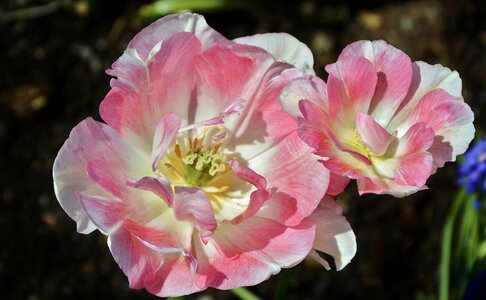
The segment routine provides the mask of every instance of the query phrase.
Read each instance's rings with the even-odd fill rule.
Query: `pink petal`
[[[252,170],[244,166],[240,165],[237,160],[233,159],[228,163],[235,173],[239,178],[250,183],[255,186],[258,190],[251,192],[249,204],[246,210],[231,221],[235,224],[239,223],[243,221],[257,213],[266,201],[272,197],[272,192],[266,189],[267,184],[265,178],[256,173]]]
[[[177,136],[181,123],[181,118],[177,114],[173,113],[166,113],[161,119],[155,128],[155,132],[153,140],[152,153],[152,169],[156,171],[160,159],[164,156],[166,152],[173,143]]]
[[[241,286],[255,285],[267,279],[270,275],[278,273],[282,267],[291,267],[302,261],[311,249],[315,234],[315,226],[309,222],[304,222],[300,225],[295,227],[288,227],[264,218],[254,217],[236,225],[229,223],[222,224],[215,233],[212,240],[204,248],[199,244],[195,244],[199,262],[197,285],[215,287],[219,289],[229,289]]]
[[[376,41],[361,41],[355,42],[347,46],[339,56],[338,60],[362,57],[367,59],[373,63],[378,76],[376,88],[370,107],[370,114],[381,126],[385,127],[391,119],[404,98],[407,94],[412,78],[412,66],[410,58],[405,53],[381,40]]]
[[[88,177],[101,187],[111,193],[118,198],[122,198],[124,193],[126,192],[126,188],[119,180],[119,174],[113,173],[114,169],[103,161],[99,160],[90,160],[87,164],[86,170]]]
[[[174,214],[178,220],[191,222],[199,229],[201,238],[204,243],[207,243],[212,233],[216,228],[217,226],[210,200],[204,191],[198,188],[175,186],[175,195],[173,204]]]
[[[326,194],[328,195],[335,196],[343,192],[345,188],[346,188],[350,181],[349,177],[339,175],[335,173],[331,172],[330,171],[330,176],[329,185]]]
[[[190,13],[184,13],[182,14],[175,14],[166,16],[158,20],[145,28],[135,36],[129,44],[128,48],[136,49],[139,54],[143,59],[147,59],[157,44],[161,42],[163,43],[172,36],[180,32],[189,32],[195,35],[201,42],[204,48],[206,48],[214,44],[230,44],[230,41],[210,27],[208,25],[202,15]]]
[[[398,198],[406,197],[419,191],[427,189],[427,186],[411,186],[407,185],[399,184],[389,179],[382,179],[372,180],[369,178],[362,178],[357,180],[358,190],[360,195],[371,193],[376,194],[388,194]]]
[[[145,229],[141,228],[134,223],[125,223],[123,227],[113,235],[109,236],[108,243],[111,252],[115,260],[128,278],[130,287],[135,289],[146,288],[149,292],[161,297],[186,295],[204,289],[194,286],[194,279],[191,270],[191,260],[180,253],[163,253],[154,250],[145,243],[142,237],[155,244],[161,244],[164,239],[158,234],[153,233]]]
[[[105,198],[97,196],[91,196],[87,195],[79,194],[79,200],[84,210],[92,222],[105,234],[109,234],[116,229],[120,225],[124,218],[126,213],[126,208],[124,203],[110,199]]]
[[[307,76],[307,77],[295,79],[285,86],[280,95],[280,102],[284,110],[289,114],[296,118],[302,116],[299,106],[299,101],[304,99],[312,102],[318,105],[322,110],[327,111],[328,105],[327,87],[325,82],[316,76]]]
[[[430,65],[424,62],[419,61],[412,64],[413,72],[413,76],[407,96],[402,102],[396,114],[387,127],[388,131],[395,131],[412,113],[425,94],[436,89],[442,89],[454,97],[461,99],[457,101],[463,101],[461,95],[462,83],[458,73],[440,65]]]
[[[152,141],[157,124],[165,113],[170,112],[177,113],[182,119],[187,118],[189,111],[188,107],[193,92],[195,73],[193,64],[195,56],[201,52],[201,43],[192,33],[178,33],[165,40],[156,54],[147,61],[142,61],[138,64],[114,64],[110,75],[118,77],[111,81],[112,90],[108,93],[100,106],[100,114],[105,121],[123,135],[125,139],[147,153],[152,153]]]
[[[455,161],[456,156],[464,153],[474,136],[475,131],[473,125],[474,115],[469,106],[459,99],[457,99],[441,89],[436,89],[426,94],[421,100],[411,115],[401,126],[406,126],[411,123],[416,122],[425,122],[433,130],[435,137],[433,145],[430,151],[434,157],[434,170],[443,166],[446,161]]]
[[[362,58],[353,58],[340,60],[333,64],[326,66],[326,70],[329,74],[327,85],[327,89],[329,100],[329,115],[335,118],[339,118],[350,115],[354,117],[354,113],[358,111],[367,113],[377,84],[377,74],[374,66],[369,60]]]
[[[383,155],[387,149],[391,139],[391,135],[378,123],[370,116],[364,113],[357,112],[356,117],[356,126],[359,134],[364,144],[373,151],[373,154],[379,156]]]
[[[323,252],[332,256],[337,270],[341,270],[349,263],[356,253],[357,248],[355,235],[350,225],[342,214],[342,210],[338,203],[333,199],[326,196],[321,202],[318,208],[309,219],[317,224],[316,231],[316,237],[313,248],[316,250]],[[319,260],[317,253],[313,253],[314,257],[327,269],[330,270],[329,264],[323,260]]]
[[[434,140],[434,132],[426,123],[423,122],[415,124],[409,128],[405,135],[400,138],[398,148],[395,155],[397,156],[401,156],[406,154],[410,154],[414,153],[427,151],[431,146]]]
[[[147,190],[152,192],[161,198],[166,202],[169,207],[171,207],[173,202],[173,194],[170,182],[167,178],[161,177],[156,178],[147,176],[142,178],[138,180],[134,180],[129,178],[127,180],[127,185],[136,188],[143,190]]]
[[[60,150],[55,160],[53,168],[54,187],[57,198],[65,211],[77,224],[78,231],[82,233],[92,232],[96,227],[87,216],[79,201],[78,194],[83,194],[102,197],[109,199],[115,197],[112,192],[122,192],[122,187],[126,175],[138,176],[138,172],[150,172],[150,168],[145,170],[143,166],[147,165],[147,161],[138,156],[120,137],[117,132],[108,126],[88,118],[76,126],[71,132],[69,137]],[[87,173],[87,165],[92,160],[90,169]]]
[[[420,187],[424,186],[427,180],[430,176],[432,172],[433,156],[428,152],[419,152],[400,157],[398,165],[395,171],[395,177],[394,181],[401,185],[406,185]]]
[[[326,192],[329,180],[329,171],[324,168],[318,161],[318,157],[312,154],[312,149],[305,144],[299,137],[296,132],[293,132],[275,146],[261,154],[255,157],[248,162],[249,167],[263,176],[267,181],[268,189],[272,190],[274,196],[264,204],[265,206],[258,214],[290,226],[297,225],[306,217],[310,215]]]
[[[262,48],[271,53],[276,60],[291,64],[308,74],[314,74],[313,67],[314,59],[311,51],[306,45],[287,33],[267,33],[265,34],[259,34],[235,39],[234,42],[241,44],[256,46]]]

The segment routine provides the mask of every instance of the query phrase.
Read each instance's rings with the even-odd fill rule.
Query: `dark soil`
[[[156,299],[144,291],[129,290],[127,280],[110,255],[104,236],[97,232],[86,236],[76,233],[74,222],[62,211],[53,193],[51,172],[54,158],[73,126],[90,115],[100,120],[97,107],[109,89],[109,78],[104,72],[123,51],[131,37],[148,23],[133,17],[138,5],[136,1],[87,1],[93,4],[89,12],[83,14],[82,7],[61,8],[42,17],[30,18],[21,17],[7,22],[0,16],[0,299]],[[475,112],[478,131],[483,131],[486,97],[486,2],[477,0],[415,1],[391,1],[377,0],[361,1],[359,6],[350,6],[351,1],[289,1],[255,3],[253,8],[203,12],[211,26],[230,38],[262,32],[287,31],[309,45],[315,54],[316,70],[324,77],[323,66],[334,61],[346,43],[360,39],[384,39],[408,53],[413,59],[442,64],[459,71],[464,83],[463,95]],[[428,181],[430,189],[404,199],[381,196],[366,196],[358,198],[354,184],[339,198],[358,238],[358,253],[349,266],[341,272],[328,272],[310,261],[298,265],[291,280],[287,299],[436,299],[441,230],[456,189],[455,182],[455,164],[449,163]],[[0,5],[0,12],[43,4],[47,1],[5,0]],[[264,299],[272,298],[278,275],[251,289]],[[189,299],[235,299],[234,295],[225,291],[208,290]]]

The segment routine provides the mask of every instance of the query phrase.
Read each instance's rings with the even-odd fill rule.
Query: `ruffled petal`
[[[206,245],[196,244],[197,258],[199,262],[197,284],[199,286],[206,286],[227,289],[243,286],[255,285],[267,279],[270,275],[278,273],[282,267],[292,267],[304,259],[311,249],[315,234],[315,226],[310,222],[304,222],[300,225],[295,227],[288,227],[264,218],[254,217],[236,225],[229,223],[222,224],[215,233],[212,240]]]
[[[96,226],[99,229],[105,234],[107,235],[116,230],[123,221],[126,214],[126,205],[122,202],[97,196],[91,196],[87,195],[79,194],[79,200],[84,210],[90,219]]]
[[[198,188],[190,187],[176,186],[173,207],[176,218],[181,221],[187,221],[193,223],[200,233],[201,240],[205,243],[207,243],[211,236],[214,230],[216,230],[217,225],[210,200],[204,191]]]
[[[346,124],[349,122],[354,122],[354,114],[358,111],[367,113],[377,84],[377,74],[374,65],[367,59],[361,57],[357,58],[339,60],[335,63],[326,66],[326,70],[329,74],[327,85],[327,89],[329,100],[329,115],[339,120],[340,124]]]
[[[292,81],[284,87],[279,97],[282,107],[287,113],[296,118],[302,116],[299,107],[299,101],[304,99],[312,102],[320,106],[323,110],[327,111],[328,105],[327,87],[325,82],[319,78],[314,76],[308,76],[304,78],[298,78]]]
[[[187,295],[203,289],[199,288],[194,285],[194,277],[191,264],[190,253],[185,253],[181,248],[173,247],[173,242],[170,238],[170,234],[144,227],[132,222],[125,222],[122,228],[108,238],[108,244],[111,252],[115,260],[128,278],[130,287],[137,289],[144,288],[148,291],[161,297]]]
[[[132,150],[120,137],[117,132],[108,126],[88,118],[76,126],[71,132],[69,137],[60,150],[55,160],[53,168],[54,188],[57,198],[65,211],[77,224],[78,231],[82,233],[92,232],[96,227],[86,214],[79,201],[78,194],[103,197],[110,199],[121,196],[127,191],[123,188],[126,174],[135,177],[150,171],[146,169],[148,157],[142,158]]]
[[[177,136],[182,120],[177,114],[173,113],[166,113],[161,119],[155,128],[155,132],[152,145],[152,169],[156,172],[158,164],[160,160],[166,153],[166,152],[173,143]]]
[[[342,209],[336,201],[329,196],[324,197],[319,206],[309,219],[317,224],[316,229],[316,237],[313,248],[318,251],[323,252],[333,257],[335,266],[337,270],[341,270],[349,263],[356,253],[357,249],[356,238],[350,225],[342,214]],[[326,269],[331,270],[330,266],[328,262],[314,255],[318,253],[314,253],[312,256],[318,260]]]
[[[412,64],[410,58],[405,53],[381,40],[375,41],[357,41],[345,47],[337,60],[361,57],[366,58],[374,64],[378,77],[376,88],[370,107],[370,114],[382,127],[386,127],[401,103],[407,94],[412,78]]]
[[[357,130],[364,144],[373,151],[373,154],[379,156],[383,155],[386,151],[391,140],[391,135],[377,122],[370,116],[359,111],[356,115],[356,124]]]
[[[165,40],[156,54],[147,61],[143,61],[140,57],[134,58],[140,61],[136,64],[123,64],[116,62],[109,74],[118,78],[111,81],[112,88],[100,105],[100,115],[109,125],[117,130],[127,140],[146,153],[151,153],[154,133],[160,118],[167,112],[175,113],[185,120],[190,113],[189,106],[193,92],[195,74],[193,65],[194,59],[201,51],[201,43],[192,33],[178,33]]]
[[[265,34],[259,34],[235,39],[234,42],[241,44],[256,46],[262,48],[271,53],[276,60],[288,63],[293,65],[307,74],[314,74],[313,67],[314,59],[311,50],[303,43],[294,37],[286,33],[267,33]]]
[[[462,82],[457,71],[452,71],[448,68],[438,64],[432,65],[419,61],[412,64],[413,72],[413,76],[407,96],[401,104],[397,112],[387,127],[388,132],[395,131],[414,110],[425,94],[436,89],[442,89],[460,101],[463,101],[461,96]]]
[[[457,155],[464,153],[467,149],[474,136],[475,130],[473,125],[474,115],[470,107],[461,100],[454,97],[442,89],[437,89],[428,93],[422,98],[413,112],[401,125],[398,130],[400,131],[414,123],[423,122],[434,131],[435,139],[430,151],[434,157],[434,173],[437,168],[442,167],[447,161],[455,161]]]

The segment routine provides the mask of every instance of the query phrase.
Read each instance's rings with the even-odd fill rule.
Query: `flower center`
[[[224,128],[221,126],[210,126],[202,129],[196,137],[192,137],[186,132],[181,133],[174,144],[159,164],[159,169],[162,174],[171,180],[174,185],[182,185],[187,186],[202,187],[219,175],[226,173],[230,168],[226,165],[227,157],[221,152],[222,138],[224,135]]]

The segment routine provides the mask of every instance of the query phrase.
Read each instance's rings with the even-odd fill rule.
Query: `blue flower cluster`
[[[465,186],[467,192],[471,194],[476,193],[486,192],[486,139],[482,139],[473,146],[466,152],[464,156],[464,160],[463,164],[459,167],[459,175],[458,184]],[[478,209],[481,207],[481,203],[480,199],[477,199],[474,204],[475,208]]]

